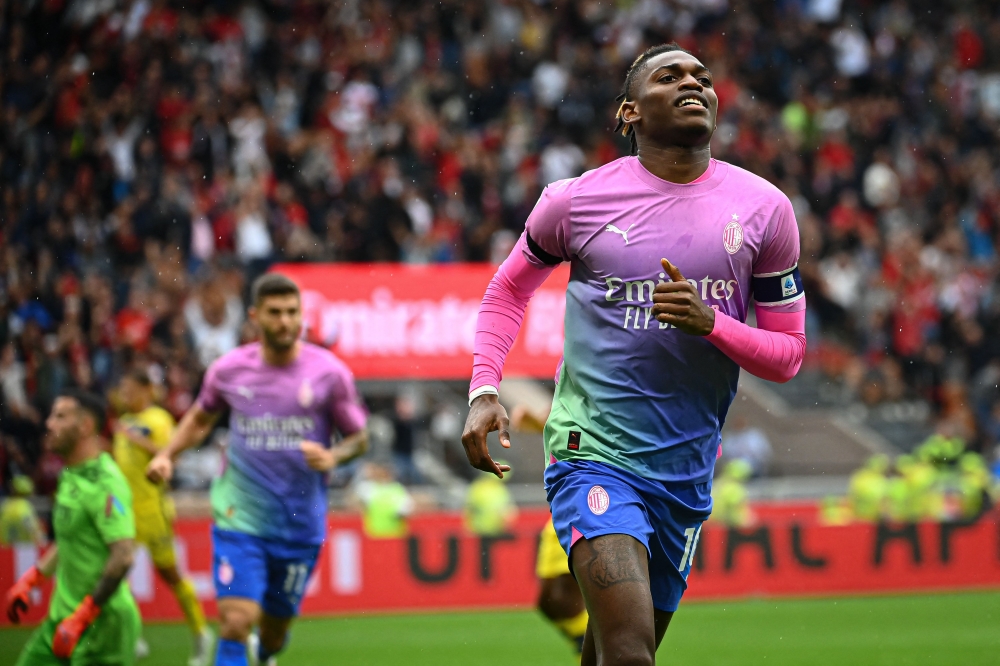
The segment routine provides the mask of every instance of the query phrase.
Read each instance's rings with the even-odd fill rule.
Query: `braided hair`
[[[638,151],[636,134],[632,126],[625,123],[623,116],[623,107],[625,102],[634,99],[633,87],[640,71],[648,60],[663,53],[679,51],[692,55],[675,42],[666,43],[649,48],[639,55],[628,69],[622,91],[616,98],[620,105],[616,114],[617,123],[614,132],[619,132],[630,140],[630,155],[636,155]]]

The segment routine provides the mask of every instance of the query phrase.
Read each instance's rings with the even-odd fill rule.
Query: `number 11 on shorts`
[[[685,568],[690,566],[694,558],[695,553],[700,535],[701,525],[685,529],[684,533],[686,538],[686,542],[684,552],[679,566],[678,571],[683,572]]]
[[[303,592],[308,579],[309,567],[304,564],[293,564],[288,564],[286,579],[283,587],[286,594],[290,594],[301,595]]]

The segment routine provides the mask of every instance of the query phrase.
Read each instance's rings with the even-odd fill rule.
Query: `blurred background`
[[[339,470],[332,479],[331,508],[348,513],[364,510],[365,484],[387,476],[405,484],[416,515],[462,510],[474,475],[459,445],[471,365],[469,320],[493,268],[505,258],[544,186],[626,155],[628,142],[610,132],[626,68],[645,47],[674,39],[713,69],[720,110],[711,153],[776,183],[793,202],[802,240],[801,270],[808,296],[808,357],[800,375],[784,386],[743,377],[725,432],[720,470],[732,468],[729,523],[739,528],[761,524],[769,514],[752,504],[784,501],[825,526],[867,521],[972,521],[991,506],[1000,429],[1000,291],[997,245],[1000,222],[1000,5],[989,0],[439,0],[0,0],[0,494],[29,497],[44,523],[60,462],[43,451],[44,418],[60,389],[77,385],[107,394],[115,406],[120,377],[137,367],[152,374],[159,402],[177,418],[192,404],[207,364],[256,334],[245,318],[248,284],[278,263],[312,283],[306,299],[308,336],[342,354],[354,368],[371,415],[374,448],[367,461]],[[421,350],[390,351],[407,338],[405,330],[378,349],[343,337],[373,335],[385,323],[376,312],[386,299],[427,305],[417,293],[422,280],[445,276],[449,264],[463,264],[472,277],[456,287],[455,341],[433,353],[452,364],[426,364]],[[504,404],[546,414],[561,335],[561,306],[556,297],[525,367],[502,386]],[[176,480],[180,516],[205,516],[206,489],[220,462],[227,432],[222,428],[182,461]],[[541,438],[524,432],[505,455],[516,469],[508,493],[520,508],[543,507]],[[392,292],[403,281],[416,292]]]

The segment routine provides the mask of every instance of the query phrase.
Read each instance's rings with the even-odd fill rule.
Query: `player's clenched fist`
[[[507,414],[496,395],[486,394],[476,398],[472,403],[462,437],[462,443],[470,463],[474,467],[483,471],[492,473],[503,479],[503,472],[510,471],[510,466],[495,463],[488,452],[487,437],[489,432],[498,431],[500,442],[506,448],[510,448],[509,422]]]
[[[660,259],[665,272],[670,276],[671,281],[658,284],[654,290],[652,314],[658,321],[670,324],[684,332],[692,335],[705,336],[713,331],[715,320],[715,311],[708,307],[700,297],[695,287],[685,280],[679,269],[666,259]]]
[[[155,483],[163,483],[169,481],[172,476],[173,468],[173,463],[168,455],[164,453],[159,453],[151,460],[146,469],[146,475],[149,480]]]
[[[83,633],[97,618],[100,614],[101,610],[88,594],[70,616],[61,621],[55,630],[52,641],[52,651],[57,658],[70,659]]]
[[[30,606],[30,597],[31,591],[42,583],[44,577],[37,567],[32,566],[8,591],[5,597],[5,608],[8,619],[15,624],[19,623],[21,614],[26,613]]]
[[[332,451],[316,441],[303,440],[299,446],[302,451],[307,465],[312,469],[317,471],[324,472],[331,470],[336,466],[336,460]]]

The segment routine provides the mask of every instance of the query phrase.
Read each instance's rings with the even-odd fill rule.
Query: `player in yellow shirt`
[[[43,546],[46,542],[44,530],[32,504],[28,498],[34,493],[34,487],[30,478],[22,475],[17,475],[12,479],[11,486],[13,491],[12,496],[0,503],[0,546],[26,545]]]
[[[536,564],[536,575],[540,580],[541,588],[537,605],[542,614],[571,642],[577,654],[581,653],[589,618],[580,589],[569,568],[569,560],[558,539],[551,517],[540,534]],[[534,410],[525,405],[519,405],[514,408],[511,418],[511,426],[515,431],[540,433],[544,427],[548,411]]]
[[[136,541],[147,548],[158,574],[171,588],[176,597],[194,637],[194,646],[189,666],[206,666],[210,663],[214,636],[207,625],[204,614],[197,599],[193,583],[178,572],[173,542],[174,507],[164,484],[154,484],[146,478],[145,469],[155,454],[169,443],[175,426],[174,418],[164,409],[154,404],[153,385],[146,371],[135,370],[125,376],[119,386],[119,403],[124,409],[115,428],[113,447],[114,457],[132,490],[136,529]]]

